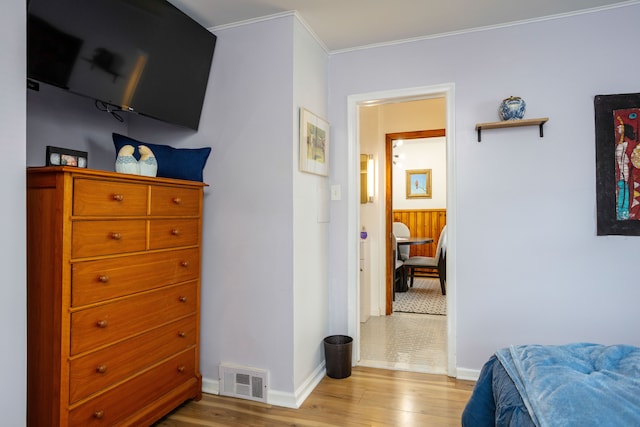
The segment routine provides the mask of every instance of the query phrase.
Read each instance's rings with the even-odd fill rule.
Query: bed
[[[472,394],[462,414],[462,427],[516,426],[521,427],[576,426],[640,426],[640,348],[627,345],[608,346],[584,343],[555,346],[535,345],[513,346],[499,350],[484,364]]]

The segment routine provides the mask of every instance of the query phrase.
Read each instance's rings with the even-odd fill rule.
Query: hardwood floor
[[[456,380],[445,376],[362,367],[354,367],[350,378],[340,379],[324,378],[299,409],[288,409],[245,400],[204,394],[200,402],[188,402],[158,422],[154,427],[244,426],[411,426],[460,426],[460,416],[474,386],[475,382]]]

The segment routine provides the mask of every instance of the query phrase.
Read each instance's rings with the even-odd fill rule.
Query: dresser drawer
[[[199,276],[200,267],[199,248],[138,255],[75,263],[72,267],[72,306],[76,307],[117,297],[123,296],[172,284],[195,279]]]
[[[69,416],[69,425],[82,427],[101,426],[112,426],[153,402],[180,385],[190,381],[195,382],[195,349],[190,349],[173,357],[145,372],[128,380],[105,393],[99,395],[71,409]]]
[[[74,221],[72,227],[72,257],[76,258],[141,251],[146,249],[146,220],[114,220],[112,221]]]
[[[154,220],[150,221],[149,249],[160,249],[177,247],[198,245],[199,241],[199,220],[195,219],[191,220],[183,220],[174,219],[170,220]]]
[[[151,186],[151,197],[150,214],[160,216],[198,216],[200,213],[200,208],[201,190],[166,186]]]
[[[196,311],[197,281],[181,285],[165,287],[153,291],[140,293],[133,296],[88,309],[75,312],[71,314],[71,356],[125,339],[193,313]]]
[[[70,402],[73,403],[94,393],[106,387],[117,383],[141,370],[192,346],[196,344],[196,317],[195,315],[161,327],[131,339],[109,347],[97,352],[72,360],[70,364]]]
[[[93,179],[74,179],[73,206],[73,215],[106,216],[146,215],[148,204],[148,186],[143,184],[124,183],[120,182],[101,181]]]

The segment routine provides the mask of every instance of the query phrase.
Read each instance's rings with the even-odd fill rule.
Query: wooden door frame
[[[393,215],[392,206],[392,189],[393,141],[401,139],[403,140],[442,137],[446,136],[446,129],[434,129],[432,130],[426,130],[392,133],[385,134],[385,195],[386,251],[386,295],[385,314],[390,315],[393,310],[393,276],[395,268],[395,263],[393,259],[392,236],[392,219]]]

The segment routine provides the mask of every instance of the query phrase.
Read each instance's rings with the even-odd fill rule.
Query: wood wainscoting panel
[[[446,209],[416,209],[414,210],[393,210],[392,219],[393,222],[401,222],[408,226],[411,236],[422,237],[429,237],[433,238],[433,243],[426,245],[410,245],[410,256],[419,256],[434,257],[438,240],[441,232],[446,224]]]

